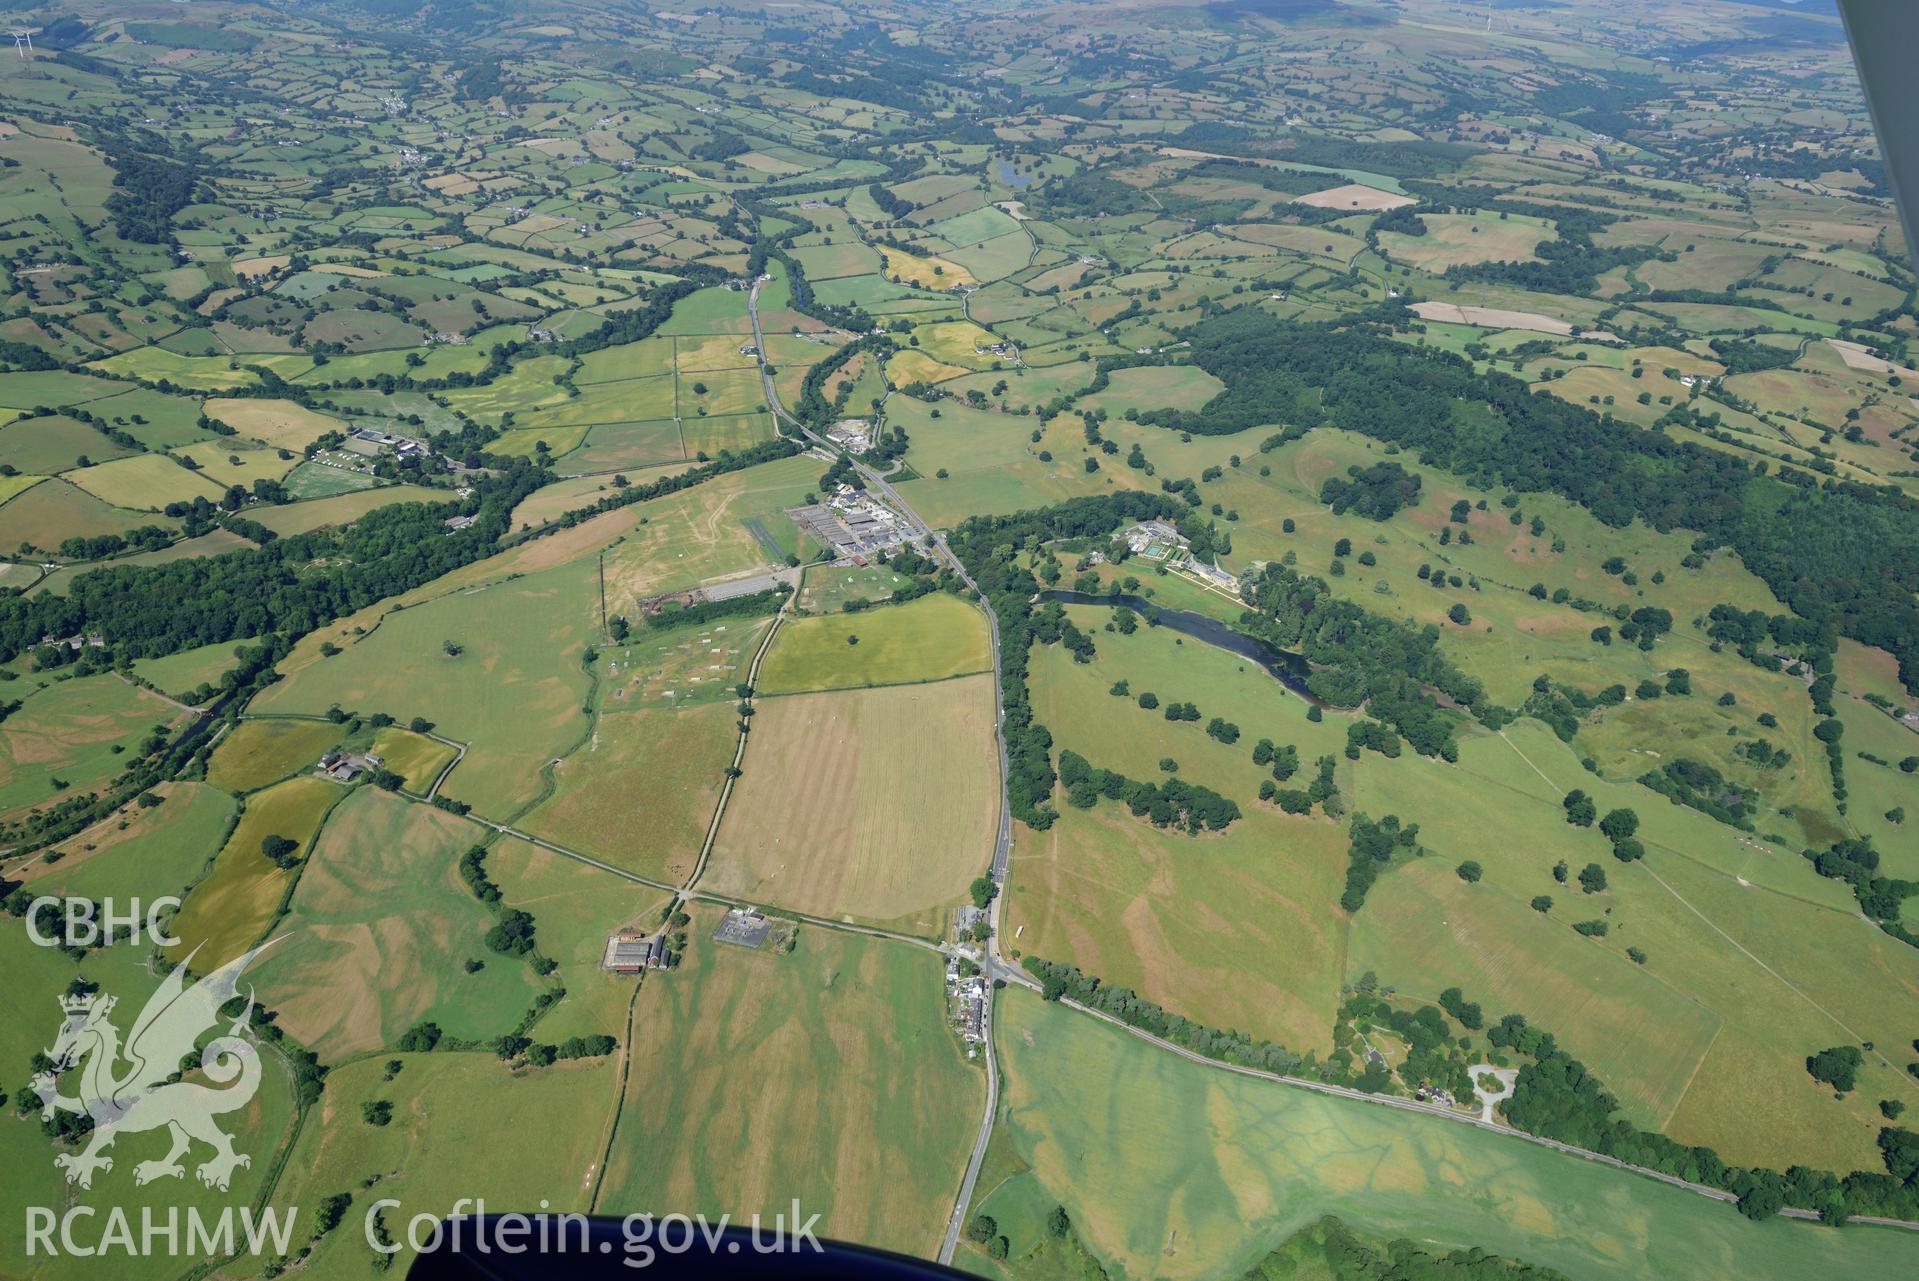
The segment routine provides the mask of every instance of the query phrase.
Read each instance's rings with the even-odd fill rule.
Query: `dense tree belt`
[[[395,594],[412,589],[492,553],[507,530],[510,512],[521,499],[552,477],[541,470],[526,468],[480,482],[473,496],[459,503],[402,503],[370,512],[342,531],[322,531],[275,540],[260,548],[155,565],[107,567],[76,575],[66,596],[51,594],[0,597],[0,661],[8,661],[47,638],[99,633],[117,659],[153,658],[191,648],[278,633],[297,636]],[[455,513],[475,516],[470,526],[453,532],[444,522]]]
[[[725,599],[705,601],[679,608],[668,608],[647,617],[648,626],[664,628],[687,624],[701,624],[732,617],[758,617],[778,611],[792,590],[781,583],[777,588]]]
[[[1042,985],[1042,996],[1049,1001],[1067,998],[1180,1047],[1213,1059],[1289,1076],[1309,1062],[1297,1054],[1273,1042],[1255,1039],[1244,1034],[1212,1028],[1171,1012],[1128,989],[1103,984],[1098,977],[1085,974],[1072,964],[1053,962],[1029,955],[1020,962]]]
[[[831,377],[862,352],[888,353],[894,345],[891,339],[882,335],[867,334],[851,343],[842,346],[810,368],[803,382],[798,400],[792,411],[793,415],[815,431],[823,431],[833,423],[844,404],[843,396],[853,386],[849,380],[841,397],[832,402],[826,398],[823,389]]]
[[[185,164],[127,149],[124,140],[110,140],[110,161],[115,174],[114,189],[106,201],[106,210],[114,218],[115,234],[128,241],[151,244],[167,244],[173,242],[172,216],[192,202],[196,180],[195,169]]]
[[[1070,805],[1091,810],[1102,797],[1123,802],[1135,817],[1144,818],[1158,828],[1177,827],[1195,835],[1204,830],[1223,830],[1242,815],[1237,804],[1209,788],[1172,777],[1157,784],[1134,779],[1091,765],[1085,758],[1070,750],[1062,750],[1059,756],[1059,780],[1068,789]]]
[[[1341,908],[1352,915],[1360,910],[1372,885],[1398,852],[1417,848],[1418,824],[1401,825],[1397,815],[1390,814],[1376,823],[1361,814],[1355,816],[1350,833],[1349,858],[1345,887],[1340,902]]]
[[[1329,505],[1336,515],[1343,515],[1349,510],[1376,521],[1388,520],[1402,508],[1418,505],[1423,478],[1418,473],[1409,473],[1396,462],[1382,462],[1366,468],[1351,465],[1347,470],[1348,479],[1330,477],[1323,483],[1319,497],[1321,502]]]
[[[1328,423],[1415,451],[1424,463],[1446,467],[1481,486],[1552,492],[1583,505],[1605,524],[1622,528],[1638,518],[1663,533],[1682,528],[1702,531],[1702,546],[1727,545],[1797,614],[1825,628],[1896,654],[1905,687],[1919,693],[1919,503],[1890,490],[1816,479],[1784,467],[1775,475],[1727,454],[1639,428],[1545,394],[1502,372],[1478,372],[1461,357],[1402,344],[1369,326],[1301,326],[1244,309],[1202,322],[1192,330],[1192,360],[1227,384],[1200,412],[1156,411],[1140,419],[1195,433],[1228,434],[1271,423],[1299,429]]]
[[[1535,248],[1536,262],[1499,261],[1456,265],[1446,270],[1447,279],[1459,281],[1483,281],[1512,284],[1525,289],[1587,297],[1597,289],[1599,275],[1619,267],[1631,267],[1653,259],[1676,260],[1676,253],[1645,246],[1597,247],[1592,237],[1619,219],[1615,216],[1587,209],[1556,205],[1536,205],[1514,200],[1490,200],[1482,207],[1502,215],[1513,213],[1551,221],[1557,228],[1557,238],[1539,242]]]
[[[1822,851],[1803,849],[1802,854],[1821,876],[1847,882],[1853,889],[1861,910],[1890,935],[1914,947],[1919,947],[1919,932],[1904,925],[1904,900],[1919,893],[1919,882],[1882,875],[1880,855],[1869,839],[1843,838]]]
[[[1242,593],[1251,610],[1240,620],[1249,633],[1303,656],[1315,669],[1307,684],[1314,694],[1340,709],[1366,705],[1371,715],[1398,730],[1419,753],[1455,761],[1454,718],[1441,709],[1429,686],[1461,704],[1477,708],[1486,700],[1478,682],[1452,665],[1440,651],[1438,627],[1417,627],[1368,612],[1360,605],[1335,597],[1324,579],[1300,574],[1284,564],[1270,563],[1242,584]]]
[[[950,545],[989,601],[999,621],[1001,660],[1000,692],[1004,711],[1004,736],[1008,757],[1007,791],[1013,816],[1037,830],[1046,830],[1058,816],[1049,803],[1055,777],[1050,755],[1053,740],[1048,729],[1033,718],[1027,666],[1035,629],[1034,598],[1040,586],[1032,572],[1018,563],[1018,552],[1054,539],[1107,536],[1128,522],[1175,515],[1174,501],[1164,495],[1132,491],[1077,499],[1043,509],[1008,516],[968,518],[951,534]]]
[[[1297,1275],[1323,1276],[1341,1281],[1568,1281],[1564,1274],[1554,1269],[1488,1253],[1478,1247],[1435,1253],[1404,1237],[1385,1242],[1361,1236],[1336,1217],[1326,1216],[1303,1228],[1245,1273],[1240,1281],[1260,1281]]]

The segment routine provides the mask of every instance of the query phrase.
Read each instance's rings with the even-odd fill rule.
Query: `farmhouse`
[[[320,774],[337,782],[350,783],[362,775],[378,769],[384,764],[383,757],[370,753],[362,755],[333,750],[321,756],[317,769]]]
[[[947,966],[946,985],[949,999],[953,1002],[954,1017],[962,1038],[968,1045],[969,1058],[977,1052],[977,1047],[985,1040],[987,1033],[987,980],[982,974],[961,975],[959,958],[951,958]]]
[[[346,450],[368,456],[391,452],[398,457],[405,458],[425,456],[427,447],[419,441],[372,428],[355,428],[349,435],[343,445]]]
[[[98,633],[87,633],[61,638],[57,638],[50,635],[43,635],[40,645],[57,648],[65,648],[77,652],[84,648],[103,648],[105,644],[104,638]]]

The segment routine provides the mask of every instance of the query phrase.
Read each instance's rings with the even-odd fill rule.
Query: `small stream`
[[[1213,617],[1189,611],[1169,609],[1143,597],[1120,593],[1101,595],[1058,589],[1039,592],[1039,599],[1070,604],[1131,608],[1151,625],[1164,627],[1256,663],[1293,693],[1315,705],[1325,704],[1306,687],[1312,669],[1303,657],[1236,630]]]

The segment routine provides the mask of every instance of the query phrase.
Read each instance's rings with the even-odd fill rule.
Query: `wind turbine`
[[[14,32],[17,56],[23,58],[33,51],[30,32]]]

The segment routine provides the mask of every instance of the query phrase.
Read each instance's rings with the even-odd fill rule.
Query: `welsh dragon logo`
[[[257,1049],[243,1034],[254,1004],[250,988],[247,1008],[198,1053],[199,1070],[220,1089],[178,1079],[201,1036],[219,1022],[219,1010],[237,994],[239,976],[268,943],[235,959],[192,986],[184,973],[193,956],[174,968],[142,1009],[124,1043],[110,1018],[117,999],[95,993],[61,998],[64,1022],[55,1044],[46,1053],[55,1066],[32,1080],[47,1120],[59,1109],[87,1116],[94,1122],[86,1148],[78,1154],[59,1154],[54,1160],[69,1182],[88,1189],[96,1171],[111,1171],[114,1160],[103,1153],[120,1135],[168,1129],[172,1146],[163,1158],[139,1162],[134,1169],[136,1184],[184,1176],[182,1161],[196,1140],[214,1149],[212,1157],[195,1169],[200,1183],[225,1191],[236,1168],[250,1166],[250,1158],[234,1150],[232,1139],[216,1123],[215,1117],[244,1108],[258,1090],[262,1070]],[[59,1078],[78,1067],[80,1095],[60,1094]]]

